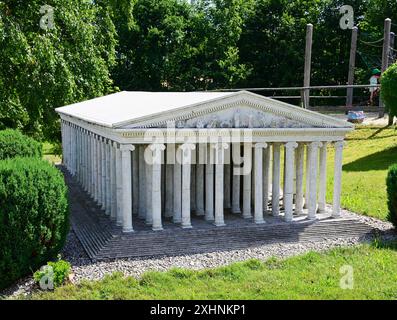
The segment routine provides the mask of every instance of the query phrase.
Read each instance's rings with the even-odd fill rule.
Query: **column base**
[[[324,209],[319,209],[318,208],[317,213],[323,214],[328,212]]]
[[[164,230],[162,226],[158,226],[160,227],[154,227],[153,226],[152,231],[160,231]]]
[[[318,217],[314,216],[315,217],[308,216],[307,219],[311,221],[319,220],[318,219]]]
[[[253,217],[252,214],[243,214],[243,218],[245,219],[249,219]]]
[[[175,224],[180,224],[182,221],[178,219],[174,219],[171,221]]]
[[[213,224],[217,227],[223,227],[227,225],[223,222],[216,222]]]
[[[258,220],[253,222],[255,222],[255,224],[264,224],[267,222],[264,220]]]
[[[284,218],[284,221],[288,223],[293,222],[293,218],[292,217],[290,218]]]
[[[215,217],[210,217],[206,216],[205,219],[207,221],[214,221],[215,219]]]
[[[123,233],[133,233],[134,232],[133,228],[124,229],[123,227]]]
[[[332,214],[331,218],[337,219],[341,218],[341,214]]]
[[[242,213],[240,209],[233,209],[232,207],[231,212],[233,214],[241,214]]]
[[[181,225],[181,228],[184,229],[192,229],[192,225]]]
[[[116,226],[121,227],[122,226],[122,222],[116,222]]]

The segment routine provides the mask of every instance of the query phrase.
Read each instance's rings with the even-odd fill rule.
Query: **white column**
[[[231,201],[231,186],[232,182],[231,177],[231,172],[232,168],[231,163],[230,150],[229,148],[225,150],[224,163],[224,205],[225,209],[231,209],[232,206]]]
[[[250,218],[252,217],[251,210],[251,191],[252,183],[251,179],[252,167],[252,144],[250,143],[244,143],[244,153],[243,186],[243,217],[246,218]]]
[[[139,153],[138,158],[139,156],[139,210],[138,208],[139,213],[138,214],[140,219],[145,219],[146,215],[146,175],[145,177],[146,169],[146,165],[144,157],[144,147],[143,145],[139,145],[139,150],[138,148]]]
[[[231,212],[237,214],[241,213],[240,200],[240,185],[241,177],[240,173],[241,169],[240,167],[241,155],[240,143],[233,143],[232,146],[232,161],[233,165],[232,182],[232,208]]]
[[[173,181],[174,179],[173,174],[173,170],[175,162],[175,145],[173,144],[167,144],[166,149],[165,179],[165,217],[172,217],[173,215]]]
[[[326,212],[325,208],[326,204],[326,179],[327,169],[326,165],[327,159],[327,142],[323,142],[322,146],[320,149],[320,167],[319,182],[319,186],[318,207],[318,212],[320,213],[324,213]]]
[[[272,185],[272,215],[275,216],[279,216],[280,212],[280,206],[279,202],[280,198],[280,144],[278,143],[273,143],[273,163],[272,174],[273,178]]]
[[[138,178],[139,174],[138,163],[138,150],[134,150],[134,152],[132,152],[132,205],[133,215],[138,215],[139,207],[139,191],[140,191]]]
[[[131,152],[136,148],[132,145],[121,145],[122,173],[122,222],[123,232],[128,233],[133,232],[132,221],[132,194],[131,196],[132,189],[132,185],[131,156]]]
[[[284,176],[285,174],[284,199],[285,215],[284,217],[285,221],[290,222],[293,220],[293,192],[294,186],[293,188],[294,172],[294,162],[295,154],[294,156],[295,149],[299,145],[295,142],[289,142],[285,144],[285,171]]]
[[[106,173],[106,212],[110,217],[111,213],[111,176],[110,178],[111,172],[110,162],[111,160],[110,149],[110,145],[111,141],[110,140],[106,140],[105,148],[106,168],[105,175]]]
[[[305,186],[305,199],[304,208],[307,209],[308,209],[309,199],[309,194],[310,176],[310,170],[311,166],[310,161],[310,157],[309,144],[307,144],[306,147],[306,171],[305,175],[306,179]]]
[[[310,165],[309,180],[309,191],[308,214],[308,219],[312,220],[316,219],[317,203],[317,184],[318,162],[318,148],[322,146],[321,142],[312,142],[309,146],[309,161]]]
[[[146,216],[145,223],[148,225],[152,225],[153,221],[152,208],[152,174],[151,153],[152,155],[151,149],[148,145],[145,149],[145,162],[146,190]]]
[[[205,216],[204,195],[204,181],[205,173],[204,166],[206,162],[205,160],[206,156],[206,145],[201,143],[199,144],[198,145],[198,153],[196,169],[196,212],[197,216]]]
[[[111,158],[110,162],[111,170],[110,182],[111,186],[111,218],[112,220],[116,220],[117,216],[117,194],[116,173],[116,150],[115,146],[113,142],[110,143]]]
[[[263,150],[263,203],[263,213],[267,213],[269,205],[268,204],[270,190],[270,158],[271,152],[270,147],[268,147]]]
[[[298,146],[296,153],[297,153],[296,170],[296,191],[295,210],[295,214],[298,215],[303,213],[303,191],[304,161],[304,156],[305,146],[303,143],[299,143]]]
[[[90,136],[90,160],[90,189],[91,197],[94,198],[95,188],[95,171],[94,167],[95,157],[95,144],[94,135],[91,131]]]
[[[214,161],[214,151],[212,147],[208,143],[207,148],[207,152],[206,175],[206,184],[205,197],[206,201],[205,216],[205,220],[209,221],[213,221],[215,219],[214,216]]]
[[[103,137],[101,140],[101,180],[102,178],[101,186],[102,190],[101,191],[102,198],[101,199],[101,205],[102,210],[106,210],[106,157],[105,144],[105,140]]]
[[[173,208],[173,222],[176,223],[181,223],[182,221],[182,168],[181,161],[182,163],[181,149],[179,149],[178,145],[175,145],[175,150],[176,158],[174,168],[174,176],[173,185],[174,189]]]
[[[334,181],[333,204],[333,211],[332,215],[335,219],[336,218],[340,217],[341,196],[342,176],[342,169],[343,161],[342,163],[343,155],[343,148],[345,144],[343,141],[338,141],[334,143],[335,149],[334,172]]]
[[[214,224],[218,227],[225,226],[224,217],[224,161],[225,151],[229,147],[227,143],[217,143],[213,146],[215,149],[215,220]]]
[[[116,152],[116,189],[117,207],[117,211],[116,222],[118,226],[122,226],[123,219],[122,204],[123,198],[122,200],[123,190],[123,183],[122,181],[123,177],[122,160],[122,153],[120,149],[116,143],[115,142]]]
[[[161,209],[162,208],[161,203],[161,173],[162,153],[165,149],[165,144],[153,144],[149,146],[152,152],[152,159],[151,163],[152,173],[151,175],[152,179],[152,193],[151,197],[152,203],[151,207],[152,217],[152,227],[153,231],[158,231],[163,230],[162,224]]]
[[[182,213],[181,212],[182,220],[182,228],[191,228],[191,198],[190,200],[191,192],[191,169],[192,151],[195,149],[195,145],[187,143],[180,146],[180,149],[182,153],[182,209],[181,207]]]
[[[94,198],[97,203],[98,203],[99,199],[99,153],[98,144],[99,144],[97,135],[94,135],[94,172],[95,190],[95,194]]]
[[[264,181],[263,176],[263,149],[267,148],[267,143],[255,143],[255,159],[254,166],[255,164],[254,172],[254,176],[255,186],[254,190],[255,194],[254,201],[254,207],[255,211],[254,218],[255,223],[260,224],[265,223],[264,219],[263,210],[263,185]]]

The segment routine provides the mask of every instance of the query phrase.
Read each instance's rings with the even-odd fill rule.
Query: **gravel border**
[[[91,280],[100,280],[106,275],[112,274],[114,272],[121,272],[126,276],[140,277],[145,272],[150,270],[165,271],[174,267],[191,269],[196,270],[224,266],[232,263],[254,258],[264,260],[272,257],[285,258],[313,251],[321,252],[338,247],[346,247],[372,241],[371,237],[361,239],[356,237],[331,239],[323,241],[311,241],[292,243],[274,243],[245,249],[168,257],[147,257],[140,259],[122,259],[96,262],[92,262],[85,252],[73,230],[71,230],[67,238],[67,242],[61,254],[63,258],[72,264],[73,277],[72,282],[77,285],[82,279]],[[397,239],[397,234],[391,223],[360,215],[346,210],[342,210],[342,217],[358,219],[357,220],[367,224],[380,231],[378,235],[382,240],[390,240]],[[15,297],[19,295],[29,295],[35,288],[31,275],[19,281],[13,286],[1,294],[7,297]],[[330,205],[327,209],[331,209]]]

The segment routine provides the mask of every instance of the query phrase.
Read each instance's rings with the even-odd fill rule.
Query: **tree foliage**
[[[0,4],[0,129],[6,127],[22,129],[26,132],[52,140],[59,138],[59,124],[53,108],[102,95],[112,91],[112,81],[109,75],[109,68],[114,64],[116,38],[114,26],[105,6],[86,0],[49,0],[44,3],[54,8],[54,26],[46,30],[40,27],[40,21],[46,13],[39,12],[44,2],[36,0],[25,1],[3,0]]]
[[[355,75],[357,83],[368,83],[372,68],[380,68],[384,19],[388,17],[397,23],[397,5],[395,0],[198,0],[192,5],[186,0],[49,0],[45,3],[54,7],[54,28],[46,31],[40,28],[39,22],[43,15],[40,11],[41,1],[0,0],[0,128],[11,127],[52,140],[59,138],[58,119],[53,108],[103,95],[115,90],[191,91],[221,88],[299,86],[303,83],[303,74],[306,25],[311,22],[314,26],[312,64],[312,85],[346,84],[348,72],[351,31],[339,28],[341,5],[352,5],[355,12],[355,23],[359,28],[359,36]],[[391,31],[397,32],[394,24]]]
[[[393,116],[397,115],[397,63],[392,64],[384,73],[381,78],[381,86],[382,84],[381,95],[383,101],[384,101],[386,109],[388,110],[391,120],[393,119]]]

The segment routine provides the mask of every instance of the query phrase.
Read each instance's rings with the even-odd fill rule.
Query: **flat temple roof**
[[[63,114],[101,125],[111,127],[123,122],[177,109],[222,98],[236,94],[236,92],[139,92],[141,91],[133,92],[122,91],[117,93],[77,103],[55,109],[57,112]]]

